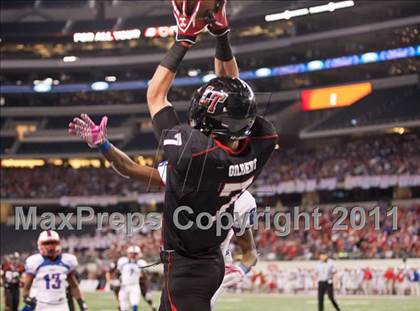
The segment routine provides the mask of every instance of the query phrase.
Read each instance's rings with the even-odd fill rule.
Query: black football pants
[[[164,285],[162,290],[161,301],[159,311],[211,311],[210,301],[216,291],[222,283],[224,275],[224,260],[221,251],[217,258],[207,259],[193,259],[182,256],[174,252],[166,252],[161,252],[161,258],[164,265]]]
[[[5,301],[6,311],[18,311],[19,302],[20,296],[20,292],[19,285],[8,285],[10,286],[4,288]]]
[[[334,297],[333,284],[326,281],[321,281],[319,282],[318,283],[318,309],[319,311],[323,311],[324,309],[324,296],[326,292],[328,294],[327,295],[333,305],[335,309],[335,310],[340,311],[340,309]]]

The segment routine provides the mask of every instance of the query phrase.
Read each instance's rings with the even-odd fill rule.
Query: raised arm
[[[239,77],[239,71],[237,63],[232,51],[229,38],[229,34],[230,30],[226,12],[226,4],[227,0],[223,0],[219,2],[218,7],[213,15],[212,22],[208,25],[208,29],[211,35],[213,35],[216,39],[216,52],[214,61],[215,73],[218,76]]]
[[[175,77],[175,73],[161,64],[157,68],[152,78],[149,83],[147,91],[147,103],[151,117],[153,118],[156,114],[158,112],[167,106],[171,106],[171,103],[167,100],[167,95],[172,85],[173,81]],[[178,51],[185,55],[187,49],[180,47],[175,44],[167,54],[166,58],[173,53],[178,55]],[[183,57],[181,55],[181,60]]]
[[[103,117],[99,126],[94,123],[87,114],[82,114],[79,119],[78,117],[74,119],[69,125],[69,132],[71,135],[78,136],[87,143],[90,148],[98,148],[106,159],[108,160],[115,171],[124,177],[128,178],[132,178],[151,186],[161,186],[162,182],[158,170],[152,167],[137,164],[126,154],[111,144],[107,138],[107,117]]]
[[[190,47],[195,44],[197,35],[206,28],[206,21],[196,18],[202,2],[201,0],[197,1],[191,12],[188,12],[189,7],[188,0],[184,0],[180,8],[179,9],[175,1],[173,0],[172,3],[173,9],[173,13],[177,23],[177,32],[176,41],[167,53],[165,57],[157,68],[147,90],[147,103],[152,119],[161,110],[166,107],[171,105],[167,98],[167,95],[170,89],[179,66]]]

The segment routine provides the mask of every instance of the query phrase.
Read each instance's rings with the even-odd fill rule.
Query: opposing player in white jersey
[[[111,144],[105,153],[100,147],[103,142],[107,141],[107,117],[103,117],[100,124],[96,125],[87,114],[82,114],[79,118],[75,118],[69,125],[69,134],[78,136],[92,148],[99,148],[102,153],[105,158],[111,163],[111,167],[120,175],[126,178],[131,178],[155,187],[165,185],[166,177],[167,162],[162,162],[157,169],[145,165],[141,165],[135,162],[126,154]],[[235,203],[234,210],[235,215],[239,216],[236,220],[236,227],[245,228],[245,232],[241,235],[237,237],[237,242],[242,251],[242,260],[238,265],[234,265],[230,254],[228,250],[229,243],[235,234],[233,228],[221,246],[225,259],[225,276],[221,286],[212,299],[212,307],[223,291],[227,288],[240,283],[245,275],[257,262],[257,253],[251,229],[247,227],[252,226],[253,213],[256,209],[256,205],[255,200],[249,192],[245,190]],[[246,217],[249,221],[243,221]]]
[[[233,226],[228,235],[222,244],[221,247],[225,263],[225,275],[221,285],[212,298],[211,303],[213,309],[218,299],[227,288],[240,285],[244,277],[257,262],[257,254],[252,231],[251,228],[253,226],[254,214],[256,211],[256,203],[254,198],[250,192],[246,191],[238,198],[234,205],[235,221]],[[232,239],[236,234],[236,241],[242,252],[242,258],[240,263],[235,265],[230,249],[230,244]]]
[[[117,268],[119,272],[120,276],[120,288],[118,296],[120,309],[122,311],[129,311],[131,306],[131,311],[137,311],[140,301],[141,290],[140,289],[140,278],[142,274],[142,267],[147,265],[144,260],[140,259],[141,253],[141,249],[137,246],[130,246],[127,250],[127,256],[122,257],[118,260],[117,264]]]
[[[76,299],[79,305],[81,311],[87,310],[87,306],[84,300],[76,278],[75,271],[78,264],[76,257],[71,254],[61,252],[60,238],[57,232],[50,230],[41,232],[37,242],[39,253],[31,256],[26,259],[23,291],[23,295],[25,304],[24,310],[47,311],[69,311],[68,302],[66,296],[66,288],[69,286],[73,295]],[[30,295],[32,286],[36,288],[35,295]]]

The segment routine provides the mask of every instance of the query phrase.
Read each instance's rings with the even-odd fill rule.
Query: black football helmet
[[[218,77],[213,79],[197,90],[193,96],[188,113],[189,122],[191,127],[201,130],[204,134],[209,135],[211,134],[231,139],[242,139],[247,137],[250,133],[257,114],[257,110],[255,96],[249,85],[244,81],[238,78],[224,77]]]

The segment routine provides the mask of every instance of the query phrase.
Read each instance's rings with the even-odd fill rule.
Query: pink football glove
[[[231,287],[240,283],[243,279],[247,272],[243,266],[244,265],[236,265],[226,264],[225,267],[225,273],[223,281],[221,286],[225,287],[226,288]]]
[[[221,0],[218,5],[218,7],[215,13],[213,14],[211,22],[207,27],[209,32],[214,36],[218,37],[224,35],[230,31],[229,24],[227,17],[226,10],[226,4],[227,0]]]
[[[107,115],[103,117],[99,126],[94,123],[87,114],[81,114],[80,118],[76,117],[69,124],[68,131],[71,135],[78,136],[88,144],[90,148],[97,148],[103,143],[107,141],[107,130],[106,128],[108,119]]]
[[[197,35],[205,29],[207,25],[205,19],[198,19],[197,17],[202,1],[202,0],[197,1],[192,14],[189,17],[187,14],[187,8],[188,0],[183,0],[181,10],[178,8],[175,0],[172,0],[173,12],[175,18],[177,23],[177,31],[176,40],[180,42],[185,42],[189,44],[195,44]]]

